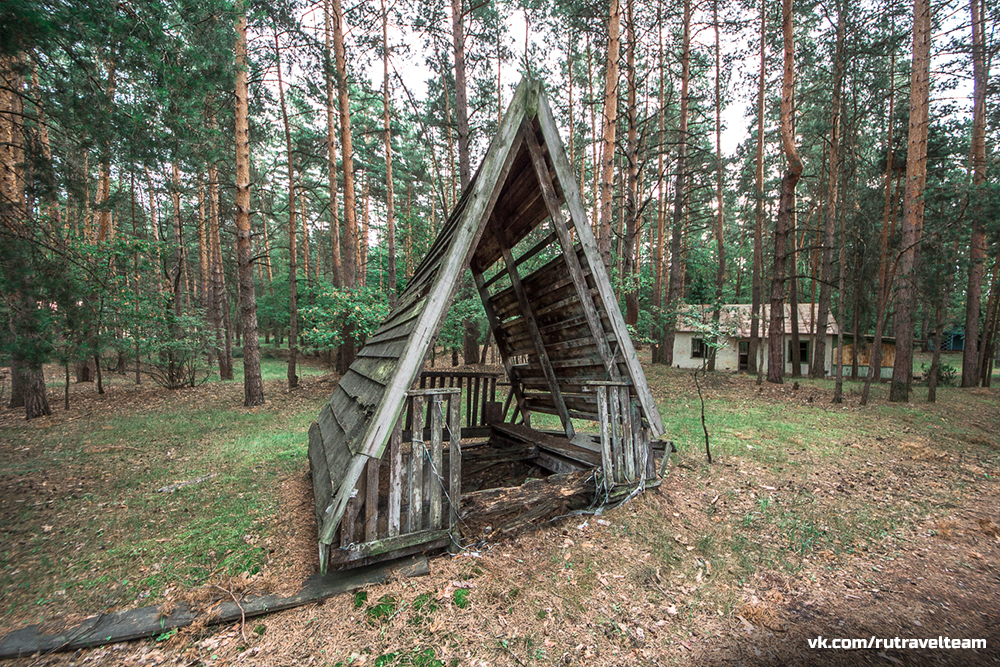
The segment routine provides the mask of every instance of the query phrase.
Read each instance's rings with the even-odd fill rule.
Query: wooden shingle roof
[[[540,82],[526,79],[521,82],[480,167],[386,320],[365,344],[310,428],[310,441],[322,442],[322,448],[310,446],[321,545],[329,544],[368,460],[380,458],[403,408],[407,392],[418,378],[425,358],[467,270],[471,269],[521,410],[560,415],[568,437],[573,438],[572,418],[597,419],[596,403],[586,381],[628,381],[654,438],[662,436],[663,426],[630,339],[583,208],[579,192]],[[552,231],[515,259],[511,250],[548,220]],[[523,277],[518,269],[542,263]],[[552,259],[541,263],[547,248]]]

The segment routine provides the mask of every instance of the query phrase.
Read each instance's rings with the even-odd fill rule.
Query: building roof
[[[597,419],[596,395],[588,390],[587,381],[628,381],[653,438],[662,436],[663,426],[634,349],[584,211],[580,194],[540,82],[526,79],[521,82],[480,167],[386,320],[365,344],[310,428],[310,457],[317,500],[320,545],[329,545],[367,461],[380,458],[404,407],[408,390],[412,387],[465,274],[470,268],[513,387],[519,411],[558,414],[570,438],[573,418]],[[541,227],[548,220],[550,232]]]
[[[720,324],[724,332],[734,337],[745,338],[750,337],[751,321],[751,304],[726,304],[721,307]],[[708,305],[683,304],[678,313],[677,331],[695,333],[703,330],[702,325],[711,323],[713,318],[713,306]],[[818,318],[818,307],[811,303],[799,303],[798,308],[798,327],[800,335],[812,335]],[[762,304],[760,336],[766,338],[770,319],[770,304]],[[784,334],[792,334],[791,307],[787,302],[784,306]],[[832,311],[828,311],[827,334],[836,336],[839,332],[839,325],[833,315]]]

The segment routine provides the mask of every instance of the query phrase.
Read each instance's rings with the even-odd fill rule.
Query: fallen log
[[[0,659],[29,656],[34,654],[76,650],[159,635],[189,625],[206,613],[180,604],[173,612],[165,616],[157,606],[96,615],[75,624],[58,627],[58,622],[29,626],[7,634],[0,642]],[[298,593],[288,597],[274,595],[252,596],[239,601],[226,601],[213,608],[207,624],[228,623],[308,604],[372,584],[384,583],[398,576],[407,577],[429,575],[427,558],[423,555],[349,570],[329,572],[325,575],[315,575],[306,580]]]

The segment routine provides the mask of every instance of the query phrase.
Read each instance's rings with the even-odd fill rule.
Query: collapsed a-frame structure
[[[321,567],[347,565],[444,546],[455,540],[463,502],[461,439],[473,435],[491,435],[490,444],[515,445],[549,471],[565,474],[581,471],[593,490],[602,490],[604,501],[656,478],[650,442],[663,434],[663,427],[585,215],[581,197],[540,82],[523,79],[479,169],[385,322],[365,344],[309,431],[309,452],[316,502]],[[470,268],[504,364],[518,424],[504,423],[508,406],[496,401],[496,378],[466,373],[457,381],[422,372],[424,361],[464,276]],[[563,431],[557,436],[530,429],[532,412],[558,415]],[[573,419],[599,422],[599,435],[578,434]]]

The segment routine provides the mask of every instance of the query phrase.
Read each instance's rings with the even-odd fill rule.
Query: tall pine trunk
[[[764,119],[766,71],[766,2],[761,2],[760,45],[760,59],[757,108],[757,134],[755,184],[755,217],[752,271],[751,316],[748,350],[748,373],[757,373],[758,366],[761,326],[761,309],[763,298],[763,247],[764,187]]]
[[[676,330],[676,311],[683,296],[683,269],[682,242],[687,196],[687,171],[690,64],[692,7],[691,0],[683,0],[682,70],[678,132],[678,141],[671,235],[667,300],[665,306],[665,324],[661,341],[663,364],[673,365]]]
[[[337,215],[336,132],[335,125],[335,116],[337,112],[337,97],[334,79],[335,75],[334,63],[331,56],[333,52],[331,44],[332,37],[330,0],[325,0],[324,5],[325,42],[324,61],[324,69],[326,89],[327,153],[327,172],[329,195],[329,226],[331,246],[331,279],[334,287],[339,289],[343,285],[340,226]]]
[[[610,267],[612,212],[612,195],[614,175],[615,142],[617,119],[621,13],[620,0],[610,0],[604,98],[603,108],[604,114],[602,136],[598,246],[605,265]]]
[[[929,73],[932,18],[930,0],[913,0],[913,41],[906,179],[899,273],[900,281],[895,312],[896,338],[896,351],[889,400],[895,402],[908,401],[912,375],[914,326],[914,313],[917,285],[916,249],[921,240],[924,208],[923,196],[926,180],[929,94]]]
[[[782,28],[784,48],[784,58],[781,106],[781,138],[787,166],[781,182],[778,212],[776,218],[774,238],[774,258],[770,304],[768,370],[768,382],[783,383],[784,357],[783,353],[784,313],[784,297],[783,282],[786,274],[787,246],[795,204],[795,190],[803,170],[803,164],[796,147],[794,133],[794,89],[795,85],[794,48],[794,38],[792,0],[782,0]],[[791,313],[790,317],[797,317],[797,313]]]
[[[713,309],[713,329],[719,331],[726,269],[726,258],[724,238],[724,162],[721,145],[721,112],[722,108],[721,87],[721,57],[718,10],[719,0],[713,0],[713,20],[715,44],[715,123],[717,165],[716,182],[716,226],[715,233],[717,252],[717,257],[715,303]],[[710,352],[708,370],[714,371],[716,367],[716,348],[713,347]]]
[[[243,350],[245,406],[250,407],[264,404],[264,395],[260,361],[251,239],[250,203],[250,161],[248,124],[247,27],[246,13],[241,3],[238,10],[235,47],[236,78],[235,87],[236,181],[236,247],[239,287],[239,294]]]
[[[286,146],[288,181],[288,221],[287,232],[289,247],[289,350],[287,369],[287,382],[289,390],[298,386],[298,377],[296,373],[298,346],[297,289],[297,238],[296,197],[293,155],[291,133],[285,100],[278,34],[275,29],[274,36],[278,89]]]
[[[985,140],[986,118],[985,107],[988,76],[988,63],[985,52],[984,24],[985,0],[970,0],[972,27],[974,101],[970,164],[972,175],[972,228],[969,255],[968,282],[966,292],[966,314],[961,387],[975,387],[980,383],[981,366],[979,348],[982,289],[986,263],[986,235],[984,223],[986,212],[981,202],[983,195],[980,191],[986,181],[986,145]]]
[[[821,277],[817,318],[814,329],[816,336],[810,375],[814,378],[821,378],[825,376],[826,336],[831,299],[833,268],[833,253],[835,238],[834,232],[838,206],[838,185],[840,177],[839,161],[844,40],[846,29],[846,12],[839,1],[837,5],[838,17],[833,73],[833,86],[830,117],[829,172],[829,180],[826,202]]]
[[[386,211],[387,275],[389,306],[395,306],[397,285],[396,264],[396,227],[394,201],[393,172],[393,163],[391,143],[389,68],[388,19],[388,7],[385,0],[382,1],[383,71],[383,118],[384,148],[386,175]]]

